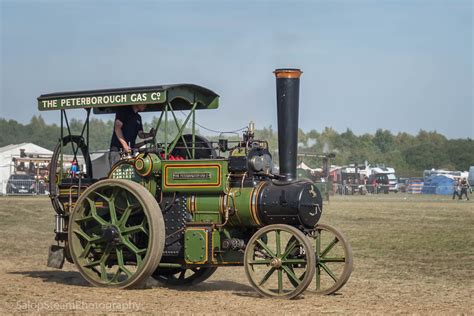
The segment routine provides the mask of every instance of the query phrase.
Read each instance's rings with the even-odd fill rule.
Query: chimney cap
[[[275,69],[274,73],[277,79],[280,78],[300,78],[301,74],[303,73],[300,69],[292,68],[278,68],[280,69]]]

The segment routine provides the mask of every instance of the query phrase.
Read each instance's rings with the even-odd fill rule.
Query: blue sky
[[[328,126],[341,132],[350,127],[356,134],[371,133],[381,127],[396,133],[402,131],[415,134],[421,129],[440,132],[450,138],[474,138],[473,69],[473,1],[444,1],[173,1],[1,1],[1,48],[0,117],[28,122],[32,115],[37,114],[36,97],[43,93],[75,90],[180,83],[196,83],[212,89],[222,97],[219,110],[200,112],[197,117],[201,124],[217,130],[230,130],[242,127],[253,119],[259,128],[271,125],[276,128],[275,82],[272,70],[282,67],[294,67],[303,69],[300,94],[300,127],[307,131]],[[59,122],[59,112],[42,112],[43,117],[49,122]],[[152,119],[146,113],[144,119]]]

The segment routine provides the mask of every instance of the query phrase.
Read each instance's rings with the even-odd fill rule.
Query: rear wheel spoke
[[[337,263],[345,262],[346,259],[343,257],[339,258],[320,258],[320,262],[326,263],[330,262]]]
[[[323,251],[320,256],[323,257],[339,242],[339,241],[336,236],[329,245],[328,243],[328,245]]]
[[[126,235],[140,232],[147,233],[142,225],[134,225],[136,226],[126,227],[121,230],[122,234],[122,235]]]
[[[337,278],[334,274],[324,263],[321,263],[319,264],[323,269],[334,281],[335,282],[337,282]]]
[[[316,279],[316,289],[319,290],[321,286],[321,272],[320,267],[321,266],[317,265],[315,273]]]
[[[126,247],[135,254],[142,254],[146,252],[146,248],[142,249],[140,249],[131,242],[129,240],[125,240],[125,238],[122,242],[125,247]]]

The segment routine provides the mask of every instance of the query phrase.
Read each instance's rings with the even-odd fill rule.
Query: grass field
[[[350,279],[337,295],[319,296],[307,290],[300,299],[294,301],[261,299],[247,282],[243,268],[221,268],[207,281],[195,287],[181,290],[162,288],[150,281],[148,289],[134,290],[117,290],[94,288],[88,285],[75,270],[74,266],[66,263],[64,270],[55,270],[46,267],[47,250],[53,239],[54,216],[48,198],[36,198],[0,197],[0,314],[16,312],[72,312],[105,313],[110,312],[135,313],[213,313],[217,312],[274,314],[339,313],[368,313],[387,314],[399,313],[474,314],[474,202],[470,201],[452,201],[449,197],[390,194],[379,196],[334,197],[325,207],[321,221],[337,227],[345,233],[352,245],[354,256],[354,270]]]

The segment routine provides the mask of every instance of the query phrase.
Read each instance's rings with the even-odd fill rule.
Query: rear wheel
[[[333,227],[323,224],[317,224],[314,230],[307,235],[313,240],[313,244],[316,260],[316,268],[314,280],[314,285],[309,288],[320,294],[333,294],[345,285],[351,274],[353,267],[352,250],[344,235]],[[292,253],[297,254],[301,249],[294,249]],[[291,239],[285,248],[287,249],[294,239]],[[296,287],[296,282],[292,282]]]
[[[68,177],[71,177],[66,172],[62,154],[64,149],[70,147],[74,155],[75,162],[78,163],[81,157],[84,163],[86,171],[84,175],[86,179],[92,179],[92,165],[87,145],[81,135],[69,135],[60,139],[54,150],[49,167],[49,183],[48,187],[53,207],[58,214],[63,214],[67,213],[62,204],[58,199],[59,193],[58,184]],[[73,182],[75,179],[71,179]]]
[[[87,281],[96,286],[126,288],[140,286],[155,270],[160,261],[164,245],[164,223],[160,208],[154,197],[142,186],[134,182],[126,180],[107,179],[98,182],[91,186],[82,193],[73,212],[70,217],[69,230],[69,245],[72,258],[78,270]]]
[[[353,262],[352,249],[345,236],[339,231],[333,227],[325,224],[317,224],[315,228],[308,236],[313,239],[316,261],[316,268],[314,284],[311,288],[315,289],[318,294],[333,294],[345,285],[351,275],[353,268]]]
[[[217,154],[215,150],[212,146],[211,142],[204,137],[197,135],[194,136],[194,158],[193,155],[193,134],[183,134],[176,144],[176,145],[171,154],[174,156],[182,157],[186,159],[195,159],[216,158]]]

